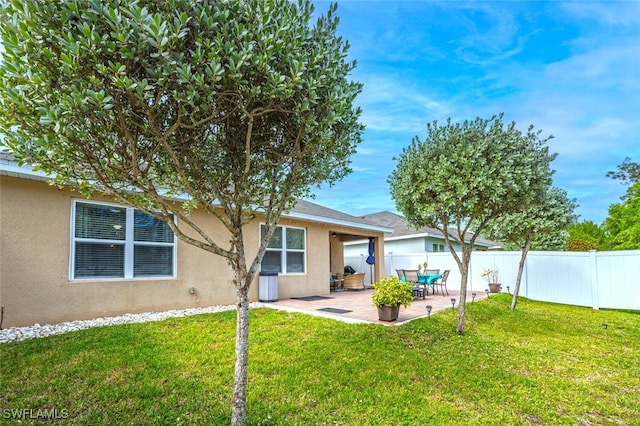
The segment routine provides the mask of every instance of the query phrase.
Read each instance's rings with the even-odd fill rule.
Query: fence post
[[[597,250],[590,250],[590,268],[591,282],[592,304],[594,310],[599,310],[599,298],[598,287],[597,254]]]

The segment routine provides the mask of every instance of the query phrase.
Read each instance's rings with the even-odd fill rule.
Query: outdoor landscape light
[[[485,289],[485,290],[487,297],[488,299],[489,297],[489,289]]]
[[[430,321],[430,315],[432,308],[432,306],[430,305],[426,305],[426,309],[428,313],[428,317]]]
[[[473,303],[476,296],[476,294],[474,291],[472,294],[472,303]]]
[[[455,298],[451,298],[452,308],[452,310],[455,306],[456,300]]]

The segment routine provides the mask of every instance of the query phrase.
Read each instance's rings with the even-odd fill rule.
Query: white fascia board
[[[428,233],[417,233],[419,234],[414,234],[395,237],[388,237],[383,240],[386,241],[398,241],[411,239],[424,237],[426,238],[430,238],[444,241],[444,235],[436,235]],[[474,246],[493,247],[488,244],[476,242]],[[351,245],[360,244],[363,242],[344,242],[343,245]]]
[[[0,161],[0,175],[4,175],[8,176],[26,179],[35,180],[47,181],[53,179],[55,175],[53,176],[43,171],[34,171],[32,166],[28,165],[19,166],[16,162],[12,161]]]
[[[14,161],[0,161],[0,175],[32,180],[45,181],[53,180],[56,174],[48,174],[43,171],[34,171],[32,165],[26,165],[20,166]],[[167,195],[169,191],[164,188],[159,188],[159,195],[167,199],[180,202],[189,201],[192,197],[188,194],[184,193],[172,196]]]
[[[436,235],[432,235],[428,233],[420,233],[418,234],[414,234],[395,237],[391,237],[385,238],[385,241],[395,241],[411,239],[423,237],[427,237],[437,239],[444,239],[443,236]]]
[[[356,228],[365,230],[381,232],[391,232],[394,230],[392,229],[374,225],[370,225],[354,222],[339,219],[331,218],[303,213],[295,212],[284,213],[283,216],[284,217],[322,223]]]

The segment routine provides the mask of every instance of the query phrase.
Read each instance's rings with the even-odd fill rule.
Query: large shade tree
[[[608,249],[615,250],[631,250],[640,249],[640,182],[636,182],[631,185],[623,197],[621,203],[616,203],[610,206],[608,212],[608,216],[603,224],[603,228],[605,236],[605,244]]]
[[[492,220],[504,214],[517,212],[537,199],[551,183],[550,162],[555,158],[555,154],[550,154],[546,143],[549,138],[540,138],[540,131],[535,131],[531,125],[526,132],[519,131],[513,122],[505,126],[501,114],[488,119],[479,118],[461,123],[454,123],[450,119],[442,126],[435,121],[427,125],[427,135],[424,141],[415,138],[409,146],[403,149],[395,169],[389,177],[391,193],[398,209],[412,225],[417,227],[430,226],[442,231],[447,246],[454,257],[461,274],[460,299],[456,330],[460,334],[464,332],[465,307],[470,257],[477,238]],[[454,249],[455,242],[461,246],[460,256]]]
[[[523,206],[520,211],[504,214],[491,221],[487,229],[488,237],[510,243],[518,247],[521,253],[516,281],[510,308],[514,310],[517,304],[522,276],[527,255],[530,249],[541,250],[559,250],[565,247],[568,235],[567,228],[577,220],[574,212],[576,205],[574,200],[568,198],[566,191],[555,187],[550,187],[540,197],[527,206]]]
[[[606,176],[620,181],[624,184],[628,186],[627,192],[621,197],[621,203],[616,203],[610,206],[608,212],[608,216],[603,225],[603,229],[605,236],[605,245],[607,249],[618,250],[640,249],[640,165],[628,157],[617,167],[617,171],[609,171]]]
[[[309,0],[244,0],[212,1],[172,0],[52,1],[22,0],[2,4],[0,26],[4,51],[0,63],[0,127],[5,142],[19,160],[56,175],[58,183],[69,185],[89,195],[98,191],[167,223],[180,240],[228,259],[235,274],[237,314],[236,355],[232,416],[232,424],[245,424],[249,323],[248,292],[281,214],[312,186],[341,179],[348,171],[349,160],[361,138],[360,110],[353,103],[362,86],[348,78],[355,64],[347,59],[348,43],[335,35],[338,22],[335,5],[312,23],[313,8]],[[244,226],[259,214],[266,227],[257,252],[245,245]],[[204,210],[223,224],[229,234],[212,235],[189,214],[195,209]],[[173,202],[178,195],[185,203]]]

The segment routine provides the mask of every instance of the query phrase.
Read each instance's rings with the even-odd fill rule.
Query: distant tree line
[[[568,251],[609,250],[625,250],[640,249],[640,165],[628,157],[618,166],[616,171],[609,171],[606,176],[619,181],[627,187],[627,191],[621,198],[621,202],[613,204],[609,207],[608,216],[603,223],[599,225],[591,221],[584,221],[576,223],[569,227],[566,246]]]

